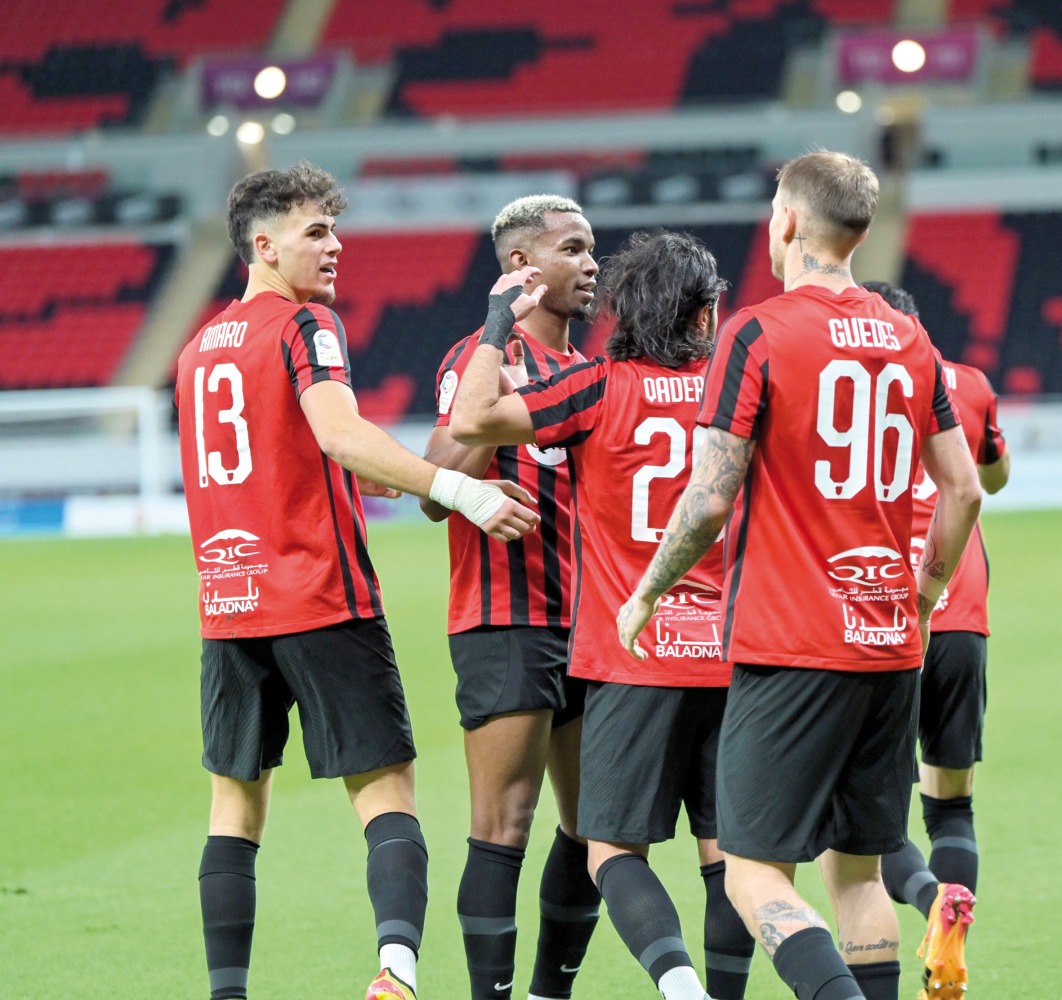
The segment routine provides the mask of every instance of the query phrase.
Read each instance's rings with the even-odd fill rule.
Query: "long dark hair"
[[[672,369],[710,354],[713,341],[693,325],[697,313],[705,306],[715,302],[728,284],[718,276],[715,259],[701,241],[689,233],[659,230],[634,232],[620,250],[605,261],[599,280],[604,289],[603,304],[616,318],[616,326],[605,344],[605,351],[614,360],[648,359]]]

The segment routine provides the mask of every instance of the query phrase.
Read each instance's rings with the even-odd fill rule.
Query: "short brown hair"
[[[242,261],[250,266],[254,261],[253,232],[263,223],[275,221],[298,205],[309,204],[319,206],[322,212],[334,217],[347,207],[348,201],[333,175],[303,160],[287,170],[264,170],[247,175],[232,188],[227,201],[227,226],[230,239]]]
[[[786,162],[778,172],[778,185],[789,197],[803,204],[810,216],[811,227],[820,231],[811,235],[830,245],[855,244],[869,229],[876,209],[879,187],[877,177],[866,162],[844,153],[821,150],[802,155]]]

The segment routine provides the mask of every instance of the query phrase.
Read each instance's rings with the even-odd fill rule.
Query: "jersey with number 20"
[[[600,357],[518,390],[529,410],[539,447],[568,447],[573,466],[577,584],[570,658],[571,675],[609,683],[677,687],[728,686],[732,667],[721,659],[722,608],[719,597],[722,574],[722,545],[718,545],[663,597],[640,642],[648,658],[637,662],[620,647],[616,637],[616,614],[648,566],[670,515],[688,480],[701,435],[695,424],[707,363],[704,359],[673,370],[645,360],[616,361]]]
[[[183,478],[200,586],[201,634],[207,638],[250,637],[304,631],[355,618],[379,617],[383,614],[378,583],[366,550],[364,513],[356,479],[321,451],[298,402],[302,392],[323,379],[350,383],[345,334],[336,315],[323,305],[294,303],[273,292],[263,292],[246,302],[234,301],[203,328],[180,353],[176,388]]]

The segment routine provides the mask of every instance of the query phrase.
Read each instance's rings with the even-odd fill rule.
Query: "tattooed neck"
[[[803,272],[799,277],[812,273],[841,277],[851,279],[851,274],[848,268],[842,265],[821,263],[816,256],[805,252],[802,256]]]

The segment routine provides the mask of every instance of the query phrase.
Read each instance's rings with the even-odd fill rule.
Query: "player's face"
[[[542,272],[535,284],[544,283],[549,287],[538,308],[546,310],[564,318],[586,319],[595,301],[596,277],[599,267],[592,255],[594,247],[593,233],[588,222],[580,213],[550,212],[545,217],[547,228],[526,251],[527,263],[539,268]]]
[[[335,297],[336,264],[342,245],[334,233],[335,220],[311,203],[293,207],[281,220],[274,235],[278,274],[290,289],[295,301],[304,303],[311,301],[329,305]]]

